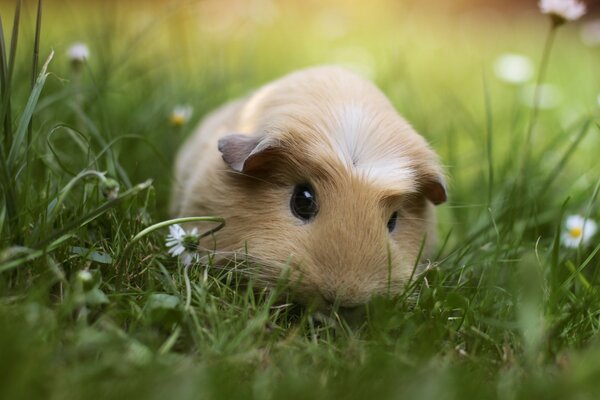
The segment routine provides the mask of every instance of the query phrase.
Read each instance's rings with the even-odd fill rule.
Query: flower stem
[[[186,300],[184,308],[187,311],[189,311],[191,307],[191,299],[192,295],[191,290],[191,282],[189,276],[189,268],[191,264],[185,266],[183,271],[184,275],[185,286],[186,292]]]
[[[175,224],[183,223],[188,222],[219,222],[219,225],[215,228],[209,231],[202,234],[201,237],[209,235],[223,228],[225,224],[225,220],[220,217],[205,217],[187,217],[172,219],[160,222],[150,226],[146,228],[133,237],[128,246],[134,243],[140,239],[144,236],[158,229]]]
[[[531,116],[526,133],[526,141],[523,155],[522,170],[522,174],[527,169],[530,156],[533,138],[533,132],[537,122],[540,106],[542,85],[545,78],[547,67],[557,30],[560,25],[552,20],[549,32],[546,37],[537,79],[534,90],[533,107]]]

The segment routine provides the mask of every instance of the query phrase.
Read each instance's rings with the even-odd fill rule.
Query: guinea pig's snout
[[[368,294],[356,287],[338,287],[324,292],[323,291],[322,296],[328,306],[334,309],[343,309],[348,310],[357,308],[365,304],[369,298]]]
[[[331,296],[322,298],[326,301],[326,305],[325,309],[336,313],[349,323],[356,323],[364,320],[366,313],[365,304],[367,300],[355,297],[351,298],[345,297],[334,297]]]

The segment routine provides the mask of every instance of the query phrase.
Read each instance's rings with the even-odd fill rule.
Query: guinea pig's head
[[[345,307],[358,306],[376,295],[400,292],[419,260],[420,252],[429,247],[435,237],[433,206],[446,201],[446,191],[441,169],[436,155],[427,144],[397,113],[378,89],[352,74],[334,68],[334,73],[315,73],[277,82],[249,103],[242,120],[248,121],[243,133],[233,133],[221,138],[218,145],[224,164],[225,187],[229,198],[227,209],[221,210],[228,222],[219,239],[227,249],[256,262],[257,283],[273,284],[285,270],[293,280],[291,290],[294,298],[303,303],[330,303]]]

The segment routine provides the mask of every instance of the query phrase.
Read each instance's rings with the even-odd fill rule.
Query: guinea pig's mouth
[[[273,263],[263,259],[246,254],[236,257],[240,252],[232,252],[228,254],[219,254],[216,259],[227,266],[238,265],[239,259],[243,257],[246,263],[243,267],[236,269],[242,282],[248,283],[253,281],[252,286],[257,289],[271,288],[276,295],[278,304],[293,304],[316,318],[325,318],[342,319],[348,323],[352,322],[351,326],[366,319],[366,309],[372,295],[364,291],[356,290],[344,291],[339,289],[336,285],[332,285],[330,290],[325,289],[299,272],[296,266],[289,263],[282,267],[280,263]]]
[[[349,301],[343,302],[339,300],[333,302],[328,300],[327,296],[321,294],[317,291],[311,292],[301,291],[303,290],[295,291],[292,286],[290,294],[288,292],[288,299],[294,303],[300,305],[310,311],[328,314],[337,313],[342,316],[354,316],[365,313],[365,309],[368,302],[359,302]]]
[[[299,315],[305,314],[312,320],[314,324],[321,326],[322,325],[338,327],[341,323],[353,329],[360,328],[367,320],[367,312],[368,304],[363,304],[351,307],[347,307],[337,306],[324,301],[318,302],[308,302],[305,300],[301,301],[295,300],[288,296],[289,304],[292,310]]]
[[[366,320],[367,314],[367,304],[351,307],[340,307],[332,309],[332,314],[340,316],[342,319],[352,327],[357,326],[361,324]]]

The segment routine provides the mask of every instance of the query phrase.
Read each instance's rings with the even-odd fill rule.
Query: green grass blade
[[[7,63],[6,49],[3,23],[1,15],[0,18],[0,86],[0,93],[4,93],[6,85]]]
[[[36,18],[36,27],[34,43],[33,56],[32,67],[31,84],[32,90],[35,85],[37,75],[39,55],[40,40],[41,28],[42,8],[43,2],[42,0],[38,0],[38,6]]]
[[[42,256],[47,253],[52,251],[56,249],[66,241],[74,236],[71,234],[66,235],[62,236],[45,247],[37,250],[31,250],[26,256],[0,264],[0,273],[16,268],[26,263],[34,260]]]
[[[576,137],[555,167],[550,173],[546,179],[541,187],[541,191],[547,190],[547,189],[554,181],[559,174],[563,169],[568,161],[571,157],[578,146],[584,138],[589,130],[592,121],[588,119],[583,125]]]
[[[14,70],[20,22],[21,1],[17,0],[16,5],[13,22],[13,26],[11,39],[10,54],[6,60],[7,64],[5,82],[5,87],[2,100],[3,110],[2,110],[5,121],[5,128],[8,142],[6,148],[6,152],[10,148],[12,137],[11,120],[12,122],[11,111],[11,96],[12,78]]]
[[[596,255],[600,249],[600,244],[598,244],[581,265],[574,270],[571,270],[571,274],[563,283],[561,289],[566,290],[576,276],[581,275],[583,270],[587,267]]]
[[[31,85],[32,91],[34,87],[36,80],[38,70],[40,38],[41,30],[42,4],[42,0],[38,0],[38,4],[36,20],[36,26],[34,43],[32,64]],[[31,141],[33,124],[31,120],[28,126],[28,143],[32,142]]]
[[[11,139],[12,135],[10,119],[8,112],[10,106],[8,102],[8,65],[3,25],[1,15],[0,18],[0,103],[2,107],[0,110],[0,119],[2,122],[4,137],[2,142],[4,145],[4,149],[9,149],[11,145]]]
[[[104,174],[100,172],[93,170],[83,170],[76,176],[70,180],[67,184],[60,192],[56,198],[51,201],[47,210],[47,223],[52,223],[58,215],[61,209],[63,203],[65,199],[70,192],[75,186],[78,183],[86,178],[93,177],[100,180],[105,180]]]
[[[38,0],[38,4],[35,35],[33,48],[31,82],[31,90],[33,90],[35,86],[38,69],[39,50],[41,27],[41,10],[42,0]],[[25,155],[26,159],[25,164],[26,166],[24,183],[21,187],[19,195],[22,202],[26,203],[30,196],[30,192],[33,178],[33,169],[28,167],[32,165],[34,153],[31,151],[27,151]],[[29,149],[32,144],[33,136],[33,114],[27,125],[26,143],[25,148]],[[29,223],[25,218],[20,222],[23,224]]]
[[[493,116],[489,89],[485,73],[483,76],[484,101],[485,107],[486,133],[487,138],[486,143],[488,167],[488,206],[491,206],[493,197],[494,177],[493,154]]]
[[[0,177],[1,186],[3,189],[6,208],[6,212],[10,228],[14,234],[18,229],[19,223],[17,218],[16,197],[15,187],[12,183],[12,179],[10,175],[5,153],[11,145],[12,141],[12,130],[10,112],[8,66],[2,18],[0,16],[0,102],[2,106],[0,113],[0,119],[3,129],[3,138],[0,142],[0,168],[2,169]]]
[[[25,139],[27,128],[35,110],[36,105],[48,75],[47,70],[48,66],[54,55],[54,51],[52,51],[44,64],[38,77],[35,85],[29,97],[28,101],[21,117],[14,137],[14,141],[10,149],[7,162],[9,168],[14,169],[17,157],[21,146]]]
[[[8,61],[8,72],[9,82],[11,80],[14,69],[17,48],[18,42],[18,34],[19,32],[20,20],[21,0],[17,0],[13,22],[13,27],[12,31],[11,42],[10,55]]]
[[[72,230],[82,227],[96,219],[110,209],[114,208],[125,199],[131,197],[151,186],[152,180],[148,180],[131,188],[115,199],[107,202],[81,217],[65,225],[59,230],[41,242],[35,247],[43,247],[57,238],[62,236],[68,233]]]
[[[2,183],[1,187],[3,188],[6,206],[7,215],[11,229],[13,234],[18,230],[18,222],[16,202],[16,195],[15,188],[12,182],[3,152],[0,150],[0,164],[2,171],[0,178]]]

